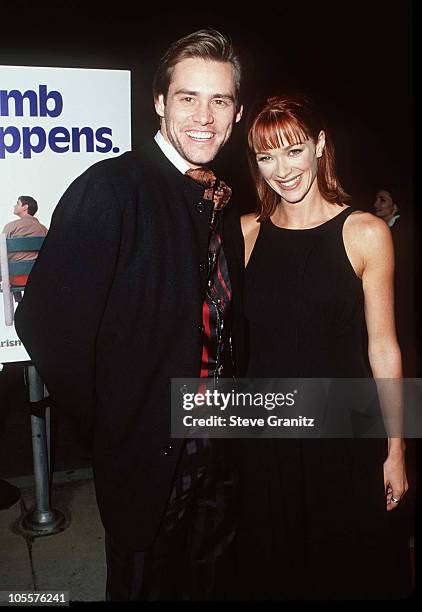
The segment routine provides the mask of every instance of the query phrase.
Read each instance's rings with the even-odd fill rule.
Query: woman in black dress
[[[258,212],[241,218],[245,249],[245,310],[251,346],[247,377],[401,378],[401,356],[396,337],[393,308],[393,277],[394,257],[389,227],[372,214],[352,209],[335,173],[333,146],[315,107],[301,97],[269,97],[253,121],[248,133],[250,165],[258,197]],[[401,598],[410,594],[409,536],[404,442],[401,438],[349,439],[272,439],[239,441],[241,474],[241,517],[238,541],[241,599],[332,599]],[[363,341],[365,325],[368,337],[368,351],[366,356]]]

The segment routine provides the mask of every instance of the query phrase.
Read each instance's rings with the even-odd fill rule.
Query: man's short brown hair
[[[212,29],[201,29],[178,40],[173,43],[161,59],[155,74],[153,84],[153,94],[155,101],[161,93],[166,98],[171,80],[173,71],[176,65],[181,61],[188,58],[197,58],[214,61],[225,62],[229,62],[233,65],[235,80],[235,98],[236,108],[240,107],[241,66],[239,57],[233,46],[232,42],[230,38],[216,30]]]
[[[18,200],[20,201],[23,206],[27,205],[27,211],[31,216],[35,215],[38,209],[38,205],[36,201],[33,197],[29,196],[19,196]]]

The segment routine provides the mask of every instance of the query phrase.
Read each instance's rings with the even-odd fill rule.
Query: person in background
[[[47,235],[48,230],[35,216],[38,210],[38,205],[36,200],[30,196],[19,196],[14,207],[14,213],[19,219],[10,222],[3,228],[2,233],[6,234],[7,238],[30,237],[43,237]],[[9,254],[9,261],[30,261],[35,259],[39,256],[37,251],[23,251]],[[9,278],[12,285],[25,285],[29,275],[16,275]]]
[[[386,222],[391,229],[399,217],[400,219],[399,209],[394,202],[390,193],[386,190],[382,190],[377,191],[375,202],[374,201],[375,214]]]

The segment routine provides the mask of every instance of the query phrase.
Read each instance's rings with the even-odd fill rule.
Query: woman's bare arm
[[[401,354],[396,335],[394,313],[394,253],[390,229],[385,222],[368,213],[360,213],[349,216],[350,222],[345,226],[344,235],[345,246],[356,272],[362,279],[365,302],[365,315],[368,334],[368,356],[374,378],[379,380],[378,388],[380,396],[380,402],[387,428],[391,434],[388,441],[388,454],[384,467],[384,476],[387,495],[387,509],[391,511],[396,505],[392,499],[399,499],[407,489],[407,482],[404,463],[404,454],[405,446],[399,430],[401,415],[401,380],[402,375]]]

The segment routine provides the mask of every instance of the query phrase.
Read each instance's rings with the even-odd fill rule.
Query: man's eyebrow
[[[186,95],[195,96],[199,95],[199,92],[182,89],[180,89],[176,91],[175,90],[174,95],[181,95],[179,94]],[[230,94],[223,94],[217,93],[210,96],[214,99],[218,98],[219,99],[223,98],[224,99],[228,99],[232,101],[234,101],[234,96]]]
[[[190,95],[194,96],[198,94],[198,92],[186,90],[184,89],[180,89],[176,91],[175,90],[174,95],[184,94],[186,95]]]
[[[220,98],[226,99],[230,99],[228,100],[234,101],[234,96],[230,94],[215,94],[211,97],[213,98],[217,98],[222,99]]]

